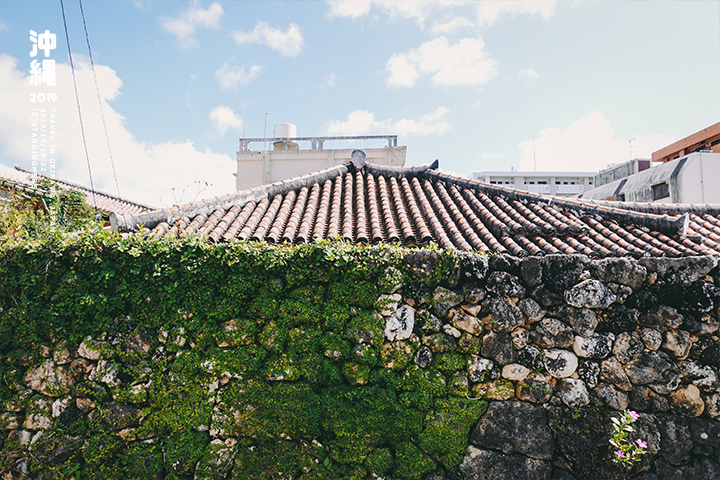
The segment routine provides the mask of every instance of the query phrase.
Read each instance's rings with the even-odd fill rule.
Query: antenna
[[[536,173],[537,169],[536,159],[535,144],[535,137],[533,134],[533,158],[534,170]]]
[[[266,111],[265,116],[264,135],[264,151],[267,152],[267,122],[268,114]]]

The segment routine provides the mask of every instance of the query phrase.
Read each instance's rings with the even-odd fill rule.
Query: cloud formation
[[[485,51],[483,39],[479,37],[462,39],[452,46],[445,37],[439,37],[405,53],[393,54],[386,63],[386,71],[388,75],[386,82],[389,87],[412,87],[421,76],[431,75],[432,84],[443,86],[471,86],[483,84],[489,81],[497,75],[497,61],[489,57]]]
[[[219,3],[213,3],[206,9],[201,8],[198,2],[194,2],[189,8],[176,17],[162,17],[161,22],[162,28],[176,37],[181,48],[191,48],[189,47],[199,46],[194,34],[199,27],[214,29],[220,29],[219,21],[224,13],[223,9]]]
[[[241,31],[237,30],[232,32],[231,36],[238,46],[250,44],[262,44],[276,51],[284,56],[292,57],[296,57],[301,53],[304,46],[304,40],[302,34],[298,25],[291,23],[286,31],[273,27],[266,22],[258,21],[252,31]]]
[[[594,111],[563,130],[556,128],[549,128],[541,130],[539,139],[523,141],[518,145],[521,151],[520,171],[530,171],[534,170],[533,150],[538,171],[578,171],[589,172],[598,171],[612,164],[622,163],[635,158],[650,158],[652,152],[675,141],[675,137],[660,135],[637,135],[632,139],[616,138],[610,123],[601,112]]]
[[[188,196],[199,180],[203,186],[202,197],[224,194],[234,190],[233,174],[235,163],[231,156],[197,149],[190,140],[153,143],[138,139],[125,127],[125,118],[108,103],[120,94],[122,81],[111,67],[95,64],[106,124],[122,197],[156,206],[170,206],[174,201],[187,202],[194,199]],[[31,93],[39,88],[31,86],[24,67],[12,56],[0,54],[0,131],[0,157],[6,165],[18,164],[32,170],[31,153],[33,131],[29,119],[31,106],[55,110],[55,173],[57,177],[87,185],[89,181],[86,160],[79,123],[71,72],[68,64],[56,63],[57,86],[43,89],[57,93],[57,101],[50,104],[28,104]],[[75,66],[86,138],[95,188],[112,193],[116,191],[92,73],[88,63],[79,58]],[[51,173],[48,160],[45,173]],[[212,185],[205,188],[205,181]]]
[[[355,110],[349,113],[346,120],[342,121],[333,120],[325,123],[322,128],[325,135],[333,136],[390,134],[397,135],[441,135],[451,128],[449,123],[446,119],[449,109],[441,107],[433,112],[422,115],[416,119],[403,119],[396,121],[391,119],[383,120],[376,120],[374,114],[365,110]]]
[[[244,123],[244,121],[229,107],[225,105],[220,105],[210,110],[209,117],[221,136],[224,136],[229,129],[234,129],[241,133]]]
[[[246,85],[259,75],[264,70],[264,66],[260,65],[253,65],[249,67],[244,66],[235,66],[232,60],[228,60],[215,72],[214,76],[222,88],[226,90],[235,88]]]

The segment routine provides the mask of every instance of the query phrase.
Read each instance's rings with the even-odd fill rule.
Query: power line
[[[110,144],[102,103],[100,95],[96,72],[86,24],[82,2],[82,0],[79,0],[79,4],[82,18],[90,60],[92,70],[96,89],[97,96],[100,108],[101,116],[105,134],[109,155],[118,196],[120,197],[120,191]]]
[[[65,13],[63,0],[60,0],[65,34],[72,74],[75,94],[79,117],[82,137],[86,159],[90,181],[90,185],[93,196],[93,203],[96,209],[97,207],[96,195],[95,193],[90,162],[89,157],[86,140],[80,105],[75,72],[71,51]]]

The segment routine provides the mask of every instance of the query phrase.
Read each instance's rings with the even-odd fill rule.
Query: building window
[[[669,185],[666,181],[662,183],[658,184],[652,186],[652,194],[653,200],[656,200],[666,198],[670,196]]]

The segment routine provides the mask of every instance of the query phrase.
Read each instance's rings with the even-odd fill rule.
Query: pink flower
[[[636,442],[639,447],[643,449],[646,449],[647,447],[647,442],[646,442],[641,439],[637,439]]]
[[[629,410],[627,412],[629,416],[633,418],[633,420],[637,420],[641,417],[640,416],[637,412]]]
[[[617,453],[616,454],[618,458],[622,458],[626,455],[620,450],[619,450],[615,452]]]

